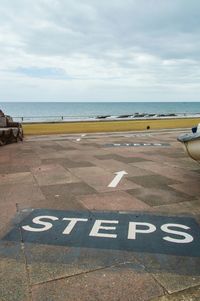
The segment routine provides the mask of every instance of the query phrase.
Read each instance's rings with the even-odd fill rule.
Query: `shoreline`
[[[65,134],[82,133],[109,132],[138,131],[164,129],[190,128],[200,123],[200,117],[196,118],[165,118],[153,119],[121,120],[105,120],[79,121],[57,122],[53,122],[23,123],[22,125],[25,135],[36,135],[59,134]]]
[[[14,121],[24,123],[22,124],[43,123],[54,123],[75,122],[88,122],[109,121],[124,121],[145,120],[175,119],[190,118],[200,118],[200,113],[191,114],[191,113],[168,114],[151,114],[141,113],[137,113],[135,114],[113,115],[83,116],[50,116],[34,116],[30,117],[26,116],[20,117],[13,117]]]

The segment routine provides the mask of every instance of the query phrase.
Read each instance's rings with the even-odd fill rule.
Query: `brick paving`
[[[176,131],[137,133],[89,134],[85,136],[77,135],[31,136],[22,143],[6,145],[0,148],[0,301],[43,301],[58,300],[65,301],[108,300],[163,301],[186,300],[195,301],[200,300],[200,250],[195,250],[194,255],[186,254],[186,256],[159,249],[159,242],[155,235],[155,242],[154,251],[123,248],[123,240],[119,241],[119,247],[112,248],[112,239],[92,247],[85,242],[81,245],[84,226],[80,232],[80,241],[78,245],[72,243],[60,244],[53,240],[47,243],[42,238],[35,241],[26,239],[20,225],[23,218],[36,209],[49,210],[61,211],[85,212],[90,216],[93,211],[104,213],[119,212],[128,218],[132,212],[152,216],[172,217],[177,220],[182,217],[191,218],[199,225],[200,221],[200,166],[185,154],[176,138],[180,133]],[[121,169],[127,172],[116,187],[107,187]],[[125,144],[142,143],[141,147],[125,146],[105,147],[106,144]],[[18,238],[6,239],[15,227],[18,231]],[[158,146],[158,143],[167,143],[167,146]],[[185,244],[180,244],[184,254]],[[156,146],[147,146],[153,142]],[[108,231],[105,226],[104,231]]]

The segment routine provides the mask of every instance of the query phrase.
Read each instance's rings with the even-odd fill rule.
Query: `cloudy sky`
[[[36,0],[32,1],[24,0],[0,0],[0,101],[161,101],[200,101],[200,0]]]

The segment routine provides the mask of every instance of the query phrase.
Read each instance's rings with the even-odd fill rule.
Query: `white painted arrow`
[[[81,138],[79,138],[75,140],[79,142],[80,140],[81,142]],[[86,134],[82,134],[81,137],[87,136],[86,135]]]
[[[112,181],[108,186],[108,187],[112,188],[116,187],[124,175],[129,174],[125,171],[120,171],[115,173],[116,175],[114,179]]]

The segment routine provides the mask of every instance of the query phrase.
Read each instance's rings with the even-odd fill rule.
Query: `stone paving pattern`
[[[18,221],[17,216],[23,210],[34,208],[40,208],[64,210],[131,211],[150,212],[155,214],[186,215],[192,216],[200,223],[200,166],[186,155],[177,141],[178,131],[162,132],[107,134],[69,135],[34,137],[28,138],[22,143],[8,145],[0,148],[0,235],[1,239]],[[7,242],[0,239],[0,301],[60,301],[90,300],[175,301],[195,301],[200,300],[200,258],[184,257],[160,254],[153,254],[111,250],[66,247],[22,242]],[[109,143],[170,143],[165,147],[103,147]],[[124,170],[128,173],[122,180],[116,188],[109,188],[108,184],[112,181],[115,171]]]

